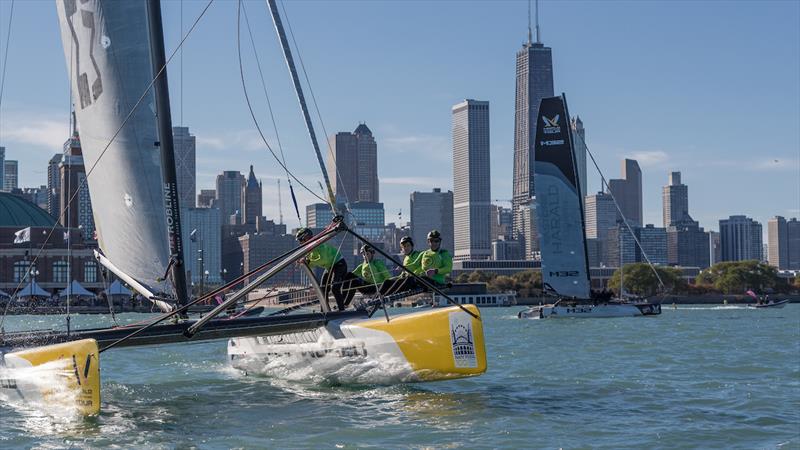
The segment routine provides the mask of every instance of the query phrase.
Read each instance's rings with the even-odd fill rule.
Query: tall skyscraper
[[[671,172],[669,179],[669,185],[663,187],[663,226],[667,227],[676,221],[682,220],[684,215],[689,215],[688,202],[688,186],[681,183],[681,172]]]
[[[768,221],[768,260],[770,265],[782,270],[796,270],[800,269],[800,222],[795,218],[788,221],[782,216],[776,216]]]
[[[571,129],[573,134],[573,138],[575,154],[575,159],[580,188],[580,198],[585,208],[585,198],[587,194],[587,147],[585,143],[585,129],[582,121],[579,116],[577,116],[571,120]]]
[[[536,42],[532,41],[531,31],[528,27],[528,39],[517,53],[516,60],[516,82],[514,138],[513,183],[512,207],[514,218],[512,234],[515,239],[526,241],[524,247],[538,249],[538,238],[535,234],[536,226],[525,226],[526,222],[537,222],[525,217],[536,210],[529,208],[523,211],[523,206],[530,204],[535,192],[533,171],[536,122],[541,98],[554,96],[553,79],[552,49],[543,45],[540,39],[537,11]],[[531,258],[531,252],[527,252],[526,258]],[[527,229],[529,235],[524,234]]]
[[[427,233],[434,229],[439,230],[442,235],[442,247],[454,252],[453,191],[442,192],[440,188],[434,188],[432,192],[411,192],[410,198],[411,237],[417,250],[426,248]]]
[[[634,225],[641,226],[643,222],[642,179],[642,173],[637,161],[625,158],[622,162],[622,179],[609,179],[609,190],[616,199],[622,213],[629,224]]]
[[[478,260],[491,258],[491,237],[490,210],[491,206],[490,165],[489,102],[468,99],[452,107],[453,164],[454,188],[453,192],[454,210],[454,231],[456,235],[454,241],[454,260]]]
[[[220,212],[217,208],[182,208],[182,232],[186,264],[187,278],[196,285],[203,283],[209,283],[216,284],[222,281],[221,223]],[[191,234],[193,230],[197,230],[193,238]]]
[[[712,266],[717,263],[721,261],[721,242],[720,233],[715,231],[707,231],[706,234],[708,235],[709,243],[709,265]]]
[[[379,191],[377,169],[377,145],[370,129],[364,124],[359,124],[353,133],[341,132],[330,138],[332,151],[329,155],[328,166],[337,201],[342,203],[362,201],[379,202]]]
[[[726,219],[719,220],[722,251],[722,261],[762,260],[763,243],[762,230],[762,225],[758,222],[743,215],[734,215]]]
[[[61,208],[60,198],[61,196],[61,185],[60,172],[59,168],[63,157],[63,153],[56,153],[50,160],[48,164],[47,175],[47,188],[48,192],[47,209],[48,213],[55,219],[60,218]]]
[[[173,127],[173,137],[179,202],[180,208],[194,208],[196,196],[196,140],[194,135],[190,134],[188,127]]]
[[[18,161],[14,160],[10,160],[6,159],[3,164],[4,171],[3,186],[3,190],[10,192],[14,189],[18,189]]]
[[[710,243],[709,238],[702,227],[687,214],[684,214],[680,220],[673,220],[672,224],[667,228],[667,255],[669,264],[687,267],[698,267],[702,269],[710,266]]]
[[[616,262],[607,261],[608,231],[612,228],[616,226],[618,214],[612,197],[604,192],[599,192],[596,194],[585,197],[585,224],[586,236],[588,241],[590,257],[590,264],[593,266],[605,265],[614,267]]]
[[[59,221],[64,227],[80,227],[84,239],[89,240],[93,238],[95,227],[88,184],[85,182],[86,176],[79,135],[74,131],[72,136],[65,141],[63,157],[59,165],[60,185],[60,197],[59,202],[60,206]]]
[[[225,171],[216,178],[217,207],[220,209],[221,218],[223,224],[230,224],[230,216],[237,215],[236,223],[242,223],[242,211],[241,213],[243,188],[245,185],[245,178],[239,171]]]
[[[252,224],[256,224],[256,218],[262,216],[262,184],[256,179],[252,165],[250,165],[250,169],[246,183],[243,189],[242,197],[243,201],[243,211],[244,223]]]

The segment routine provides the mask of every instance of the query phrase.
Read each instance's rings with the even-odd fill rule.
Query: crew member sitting
[[[429,249],[423,252],[420,259],[421,263],[421,270],[425,279],[435,284],[442,285],[446,284],[446,277],[452,272],[452,256],[447,250],[441,248],[441,236],[438,230],[433,230],[428,233],[427,238]]]
[[[408,273],[409,271],[416,275],[422,275],[421,262],[422,251],[414,250],[413,240],[409,236],[405,236],[400,241],[401,252],[404,256],[403,265],[407,271],[400,269],[401,273],[397,276],[386,280],[381,286],[380,291],[382,295],[389,295],[410,290],[416,288],[418,284],[415,278]]]
[[[353,279],[348,283],[345,304],[349,304],[355,294],[356,289],[364,295],[372,295],[378,292],[378,288],[391,276],[383,261],[374,259],[375,251],[371,246],[364,244],[360,252],[364,260],[352,273],[357,278]]]
[[[328,292],[332,292],[337,304],[338,309],[342,312],[345,308],[345,297],[342,284],[347,280],[348,271],[346,262],[336,248],[326,243],[322,243],[314,247],[300,262],[305,262],[312,269],[318,267],[324,269],[320,288],[321,287],[325,296],[325,301],[327,301]],[[300,228],[296,234],[296,239],[301,245],[306,243],[313,237],[313,232],[308,228]]]

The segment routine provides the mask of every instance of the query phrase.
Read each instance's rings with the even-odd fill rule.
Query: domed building
[[[86,288],[93,291],[101,290],[103,285],[92,250],[84,240],[79,228],[66,228],[59,225],[56,220],[45,211],[29,201],[12,193],[0,192],[0,289],[10,294],[23,287],[33,280],[41,287],[52,294],[66,288],[72,280],[77,280]]]

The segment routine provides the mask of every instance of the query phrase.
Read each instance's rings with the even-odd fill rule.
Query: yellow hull
[[[85,416],[97,415],[100,410],[100,373],[98,344],[93,338],[71,342],[32,348],[10,353],[4,355],[6,373],[0,383],[0,389],[18,396],[24,401],[40,402],[50,408],[73,411]]]

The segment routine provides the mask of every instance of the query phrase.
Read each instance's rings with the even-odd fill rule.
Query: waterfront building
[[[493,204],[490,206],[491,222],[491,231],[490,235],[492,240],[497,240],[502,236],[510,239],[511,238],[513,223],[513,213],[511,208],[506,208]]]
[[[238,223],[242,223],[242,215],[241,211],[242,205],[242,195],[245,184],[245,177],[238,171],[225,171],[216,178],[217,208],[219,208],[223,224]]]
[[[74,131],[72,136],[65,142],[63,156],[59,165],[60,187],[61,185],[59,202],[61,209],[59,215],[59,224],[69,228],[78,228],[82,230],[84,240],[94,240],[95,226],[88,183],[86,183],[86,176],[79,135]]]
[[[187,279],[195,285],[206,284],[221,284],[223,272],[222,273],[221,222],[220,211],[216,208],[181,208],[182,232],[187,275]]]
[[[733,215],[726,219],[719,220],[722,251],[721,257],[723,261],[762,260],[763,243],[762,230],[762,225],[758,222],[743,215]]]
[[[297,245],[293,234],[286,234],[286,225],[278,224],[271,220],[260,221],[257,231],[244,234],[238,238],[242,259],[243,272],[247,273],[268,261],[289,251]],[[287,286],[300,284],[302,270],[290,268],[280,272],[265,282],[264,286]],[[245,282],[249,282],[264,273],[265,269],[246,278]]]
[[[442,235],[442,247],[452,252],[454,251],[454,228],[453,191],[442,192],[441,188],[435,188],[430,192],[422,192],[416,191],[411,193],[410,200],[411,236],[416,249],[427,249],[427,233],[434,229],[439,230]]]
[[[3,163],[3,170],[4,174],[2,187],[4,191],[9,192],[13,191],[14,189],[18,189],[18,161],[5,159]]]
[[[601,263],[607,267],[619,267],[637,262],[642,258],[637,258],[638,249],[634,236],[625,224],[621,222],[618,222],[607,231],[607,235],[604,247],[604,255]],[[632,228],[635,234],[639,228]]]
[[[27,200],[35,204],[42,209],[47,210],[48,202],[48,191],[46,185],[42,185],[35,188],[25,188],[21,189],[21,195]]]
[[[637,262],[647,262],[647,258],[654,265],[668,265],[668,242],[667,229],[662,227],[656,227],[652,224],[645,225],[647,226],[635,229],[642,248],[637,247]]]
[[[596,252],[597,259],[590,258],[590,264],[595,263],[598,265],[609,263],[604,259],[607,254],[605,248],[608,237],[608,230],[616,226],[618,215],[617,208],[611,195],[601,191],[596,194],[587,196],[585,200],[585,227],[587,239],[594,239],[593,244],[596,247],[588,253]]]
[[[197,207],[204,208],[216,207],[216,196],[217,198],[216,190],[212,189],[202,189],[198,195],[197,200]]]
[[[580,189],[580,199],[585,209],[585,198],[587,194],[587,153],[588,149],[586,144],[585,129],[582,121],[578,115],[571,120],[571,128],[573,137],[575,156],[575,161]]]
[[[709,265],[712,266],[717,263],[721,261],[721,246],[720,233],[715,231],[707,231],[709,242]]]
[[[329,157],[328,166],[337,203],[344,203],[361,201],[370,202],[379,202],[379,190],[377,170],[377,145],[370,129],[363,123],[358,125],[354,132],[340,132],[330,138],[331,150]]]
[[[490,164],[489,102],[468,99],[453,106],[452,112],[453,160],[454,189],[453,194],[454,230],[456,235],[454,241],[454,260],[472,260],[489,259],[491,255],[491,238],[490,209],[491,205]]]
[[[637,161],[625,158],[622,162],[622,179],[609,179],[609,190],[616,200],[622,213],[629,224],[639,226],[643,223],[642,190],[642,173]]]
[[[492,260],[498,261],[501,260],[518,260],[522,259],[523,252],[519,241],[511,239],[501,235],[496,239],[492,241]]]
[[[676,171],[670,173],[668,185],[663,187],[662,195],[663,201],[663,226],[667,227],[676,221],[682,220],[684,216],[689,214],[688,201],[688,186],[681,183],[681,173]]]
[[[61,194],[60,173],[59,168],[63,157],[63,153],[56,153],[50,160],[48,163],[47,176],[47,189],[48,193],[47,206],[47,212],[55,219],[59,218],[61,211],[60,200]]]
[[[554,96],[553,78],[552,48],[544,46],[540,39],[537,13],[536,40],[533,41],[530,26],[528,28],[528,38],[516,55],[516,74],[513,175],[512,179],[513,191],[512,201],[513,221],[512,237],[521,241],[526,249],[526,258],[532,258],[534,250],[538,250],[538,236],[534,225],[537,219],[531,217],[535,209],[523,207],[530,204],[535,194],[533,171],[536,127],[536,120],[541,99]]]
[[[788,221],[783,216],[775,216],[768,221],[768,261],[770,265],[781,270],[800,270],[800,223],[795,217]]]
[[[262,216],[262,184],[256,179],[253,168],[251,164],[246,184],[243,188],[242,197],[242,207],[244,223],[255,224],[256,218]]]
[[[178,193],[178,203],[181,208],[194,208],[196,205],[195,201],[196,191],[196,137],[189,132],[189,127],[173,127],[173,141]]]
[[[710,254],[708,236],[698,222],[693,220],[687,213],[681,220],[673,221],[671,226],[667,227],[667,258],[670,265],[705,268],[710,266],[709,258]]]

